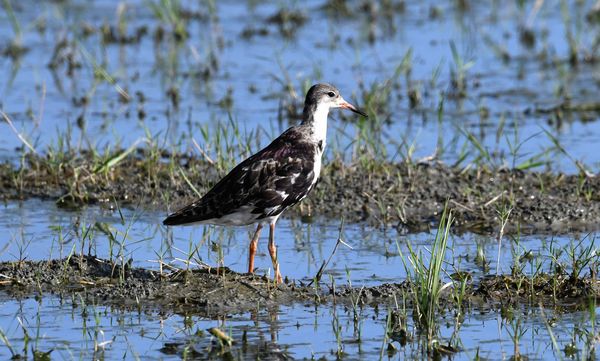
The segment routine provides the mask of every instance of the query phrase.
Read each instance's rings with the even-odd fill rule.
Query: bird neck
[[[303,118],[302,125],[307,126],[310,130],[311,136],[313,141],[325,143],[326,139],[327,131],[327,121],[329,110],[329,106],[325,105],[314,105],[306,105],[303,112]]]

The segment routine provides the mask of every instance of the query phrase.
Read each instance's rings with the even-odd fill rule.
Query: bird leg
[[[263,226],[262,223],[259,223],[255,232],[250,242],[249,247],[249,259],[248,266],[249,268],[248,273],[252,274],[254,270],[254,259],[256,252],[260,233]]]
[[[278,284],[282,283],[282,277],[280,271],[279,264],[277,258],[277,252],[274,237],[275,226],[275,222],[270,223],[270,228],[268,248],[271,257],[275,275],[274,274],[274,278]]]

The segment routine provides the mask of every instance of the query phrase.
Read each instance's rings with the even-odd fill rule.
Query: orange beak
[[[368,117],[368,115],[363,111],[357,108],[353,105],[349,103],[342,99],[340,103],[339,102],[339,107],[344,109],[348,109],[365,117]]]

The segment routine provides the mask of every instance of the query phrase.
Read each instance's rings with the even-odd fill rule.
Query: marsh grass
[[[143,212],[134,212],[129,219],[125,219],[117,202],[116,206],[119,216],[120,224],[116,226],[103,222],[96,221],[93,225],[93,230],[102,234],[108,239],[108,258],[111,263],[112,269],[112,277],[116,277],[122,285],[126,282],[127,273],[130,269],[133,262],[131,255],[133,251],[132,246],[146,242],[152,237],[138,239],[134,239],[130,234],[135,225],[143,214]],[[83,255],[84,249],[84,239],[81,240],[82,248],[81,252]],[[84,237],[92,231],[92,228],[84,233]],[[73,247],[77,246],[74,242]],[[71,253],[75,252],[74,248]],[[68,256],[67,261],[71,258]]]
[[[417,57],[409,49],[394,74],[378,83],[373,83],[362,91],[360,105],[365,104],[374,121],[370,123],[363,119],[358,119],[347,135],[352,155],[346,159],[350,164],[359,162],[367,169],[376,169],[378,162],[390,159],[413,163],[418,150],[419,141],[403,134],[398,141],[395,134],[385,134],[385,125],[390,119],[390,101],[397,101],[392,97],[401,90],[412,110],[423,106],[427,92],[440,86],[442,61],[432,72],[428,90],[421,80],[413,79],[413,63]],[[90,179],[93,184],[114,182],[119,179],[117,170],[129,157],[137,157],[135,147],[143,145],[145,149],[143,166],[147,171],[147,179],[158,185],[160,164],[167,161],[171,178],[183,183],[198,196],[203,190],[194,181],[201,170],[183,167],[177,157],[178,144],[171,146],[175,151],[165,160],[159,148],[164,148],[165,143],[132,143],[123,149],[117,146],[99,148],[94,144],[88,145],[93,154],[91,175],[84,166],[71,160],[73,155],[83,150],[81,140],[79,145],[72,147],[70,143],[71,134],[57,135],[63,143],[56,149],[38,150],[52,160],[47,165],[50,169],[50,174],[57,180],[68,174],[74,175],[69,182],[68,194],[74,198],[85,200],[85,182]],[[567,152],[555,133],[545,133],[554,146],[542,150],[535,154],[523,154],[524,145],[540,136],[539,132],[523,140],[519,138],[519,124],[515,121],[514,139],[505,135],[506,117],[501,114],[496,132],[496,150],[489,148],[483,138],[471,129],[466,128],[458,135],[463,142],[462,151],[457,155],[456,166],[471,161],[474,167],[499,169],[507,165],[514,169],[523,170],[532,169],[551,164],[549,158],[557,152],[568,158],[581,173],[575,191],[589,201],[593,200],[594,194],[587,177],[592,172]],[[252,151],[259,148],[260,129],[253,133],[243,133],[239,127],[240,122],[231,115],[226,121],[211,118],[201,130],[202,136],[199,143],[192,139],[196,150],[206,161],[223,173]],[[411,269],[412,281],[421,281],[422,287],[412,294],[424,294],[428,297],[414,297],[418,308],[413,315],[420,330],[436,329],[429,317],[437,314],[435,298],[447,285],[443,283],[443,253],[437,245],[438,235],[431,253],[431,261],[427,262],[427,255],[410,248],[408,257],[403,260],[405,268]],[[574,278],[582,277],[589,268],[591,276],[595,278],[597,266],[596,247],[588,247],[589,238],[577,241],[567,248],[551,249],[551,268],[557,275],[569,269]],[[93,236],[97,232],[105,235],[110,245],[111,258],[123,268],[133,240],[127,237],[128,227],[120,214],[121,222],[118,227],[89,225],[81,228],[81,254],[87,241],[89,253],[98,240]],[[177,44],[188,38],[186,16],[184,16],[181,2],[173,0],[146,1],[157,19],[169,28]],[[455,45],[451,42],[452,61],[450,78],[454,93],[459,98],[469,99],[475,91],[471,87],[471,61],[458,51]],[[539,276],[542,258],[535,253],[532,258],[517,236],[513,241],[513,257],[515,274],[521,276],[528,271],[524,268],[529,264],[529,291],[533,294],[533,280]],[[177,59],[182,56],[181,45],[171,47],[166,62],[170,76],[175,79],[168,92],[174,109],[185,101],[185,89],[181,83],[181,69]],[[584,43],[580,41],[577,27],[573,30],[570,3],[561,0],[561,9],[567,31],[565,35],[569,48],[569,60],[574,65],[581,61],[581,55],[587,51]],[[198,248],[209,243],[208,238],[203,236],[202,241],[194,246],[192,238],[188,240],[188,249],[167,248],[156,253],[161,270],[171,251],[180,252],[183,256],[174,259],[185,264],[185,269],[202,264]],[[23,173],[26,169],[26,153],[35,153],[37,146],[30,138],[36,139],[15,128],[13,123],[13,134],[20,139],[23,146],[20,168],[12,180],[23,190]],[[87,60],[93,70],[95,81],[103,81],[114,85],[117,77],[110,72],[107,63],[85,56],[85,49],[78,55]],[[454,140],[440,130],[435,154],[430,159],[435,159],[452,151],[449,146]],[[557,91],[559,96],[572,94],[567,87],[570,69],[562,66],[557,59],[556,68],[561,73]],[[18,40],[22,36],[21,26],[12,9],[8,0],[4,0],[5,10]],[[379,199],[371,197],[382,216],[379,220],[381,224],[389,224],[389,206]],[[123,36],[126,32],[126,18],[123,3],[119,3],[117,17],[119,33]],[[216,257],[218,263],[223,263],[223,244],[219,239],[209,251],[208,258]],[[343,351],[339,320],[336,314],[331,326],[336,335],[338,357]],[[197,62],[218,63],[216,51],[212,48],[195,50],[207,56]],[[443,97],[441,93],[438,110],[438,124],[442,124],[449,115],[444,113]],[[288,84],[297,83],[292,73],[284,76],[288,92],[299,98]],[[454,297],[460,300],[464,293],[465,280],[452,290]],[[69,239],[61,230],[57,240],[61,248],[61,259],[63,245],[69,246]],[[224,109],[231,109],[233,96],[228,92],[221,103]],[[406,220],[406,211],[399,201],[395,210],[402,221]],[[500,44],[492,44],[498,57],[506,58],[507,54]],[[99,95],[94,92],[95,83],[87,93],[88,101],[97,101]],[[503,230],[510,211],[499,212],[500,223]],[[515,324],[511,328],[516,340],[520,337],[522,326]],[[508,148],[508,156],[497,151],[503,138]],[[217,3],[208,0],[207,5],[215,18]],[[483,269],[488,262],[478,247],[478,253]],[[132,344],[124,356],[137,357]],[[467,1],[456,1],[456,8],[463,8],[469,5]],[[307,88],[307,79],[302,79],[300,87],[303,95]],[[171,189],[158,190],[168,201]],[[184,352],[184,357],[195,357],[191,347]],[[18,258],[26,259],[27,247],[23,247]],[[353,301],[354,320],[361,318]],[[0,328],[0,338],[13,351]],[[378,4],[386,11],[390,5],[388,1]],[[320,80],[322,69],[315,69],[315,78]],[[448,229],[452,224],[449,213],[445,222]],[[344,154],[348,154],[347,149],[342,149],[333,157]],[[500,231],[497,246],[501,247],[503,237]],[[289,25],[291,13],[281,22]],[[67,258],[73,258],[76,250],[72,248]],[[371,25],[378,26],[376,19],[369,19]],[[99,349],[103,341],[98,340],[94,347]],[[553,278],[553,288],[557,288],[557,279]],[[456,312],[459,316],[464,311],[459,307]],[[525,2],[517,1],[518,5],[524,8]],[[441,261],[437,263],[438,254],[442,252]],[[211,70],[217,69],[217,65],[207,67]],[[196,80],[200,74],[194,73],[192,77]],[[157,58],[157,68],[161,71],[160,63]],[[282,121],[288,121],[290,117],[282,117]],[[499,271],[500,260],[498,255],[497,266]],[[341,2],[335,2],[340,6],[347,7]],[[406,121],[402,115],[398,121]],[[559,349],[553,340],[555,351]],[[278,6],[284,10],[285,3]],[[348,12],[350,22],[353,14]],[[148,136],[154,140],[159,136]],[[338,40],[330,35],[333,42]],[[514,354],[518,358],[518,348]],[[358,333],[361,340],[359,323]],[[191,135],[198,129],[192,129]]]
[[[258,149],[253,149],[256,144],[255,140],[259,138],[259,130],[251,131],[247,131],[241,128],[240,123],[234,119],[233,115],[229,114],[227,121],[221,122],[217,122],[215,127],[210,127],[206,124],[199,128],[203,143],[203,147],[197,146],[196,148],[205,159],[210,159],[209,163],[214,164],[219,171],[223,173],[232,168],[242,159],[248,156]]]
[[[182,15],[182,8],[179,0],[157,0],[155,1],[149,0],[144,1],[152,11],[156,18],[169,26],[174,37],[178,41],[186,40],[188,36],[187,25],[185,18]]]
[[[517,313],[513,313],[514,317],[507,321],[506,326],[507,326],[506,330],[513,344],[513,353],[512,360],[525,360],[526,358],[521,354],[520,347],[523,336],[529,331],[523,325],[523,321],[522,317]]]
[[[338,236],[334,247],[327,260],[323,261],[317,272],[310,282],[309,282],[307,286],[311,286],[314,282],[316,287],[318,285],[329,263],[335,254],[340,244],[342,244],[351,249],[353,248],[344,241],[343,240],[344,220],[343,217],[340,221]],[[332,289],[334,289],[333,277],[331,279],[332,285]]]
[[[28,50],[23,44],[23,32],[21,23],[11,4],[11,0],[2,0],[2,6],[10,24],[13,32],[13,38],[4,49],[0,48],[0,54],[10,57],[13,61],[13,67],[9,83],[12,83],[20,66],[20,59]]]
[[[9,126],[13,132],[27,149],[33,153],[37,154],[37,152],[33,145],[26,139],[26,136],[17,130],[9,116],[4,112],[0,110],[0,114],[4,120]]]
[[[336,349],[334,353],[337,360],[343,359],[344,355],[345,355],[344,350],[344,345],[342,339],[342,335],[343,329],[337,314],[336,308],[334,306],[333,310],[331,322],[332,331],[335,336],[336,342]]]
[[[534,133],[521,140],[518,119],[515,118],[511,124],[513,129],[512,137],[505,133],[505,128],[506,120],[503,114],[499,120],[495,134],[495,149],[491,149],[485,142],[485,138],[480,137],[467,128],[457,125],[456,128],[458,132],[462,137],[463,143],[462,149],[453,166],[457,167],[463,162],[468,161],[472,164],[480,168],[484,167],[492,170],[506,168],[518,170],[530,170],[544,166],[548,167],[552,166],[551,157],[560,151],[560,144],[556,138],[542,128],[539,132]],[[542,148],[537,153],[526,152],[522,149],[527,145],[540,141],[541,136],[546,133],[554,139],[553,144]]]
[[[15,359],[20,356],[16,350],[15,350],[6,334],[4,330],[0,326],[0,339],[6,348],[8,349],[12,356],[10,358]]]
[[[402,251],[398,248],[407,276],[407,281],[410,285],[413,304],[413,317],[417,328],[427,339],[427,350],[433,351],[439,332],[439,324],[437,320],[441,308],[440,301],[444,290],[451,286],[452,282],[442,282],[445,273],[444,266],[451,226],[454,220],[451,212],[446,205],[439,224],[436,235],[429,251],[429,263],[422,252],[414,250],[410,243],[407,243],[408,255],[404,256]]]
[[[593,176],[593,173],[589,171],[583,163],[575,159],[565,148],[561,143],[558,138],[554,135],[548,130],[542,127],[542,130],[554,145],[555,149],[560,153],[567,157],[567,159],[573,163],[577,168],[581,174],[587,177]]]
[[[14,33],[15,38],[14,42],[21,42],[22,34],[21,26],[19,21],[15,13],[9,0],[3,0],[2,3],[3,7],[8,18]]]
[[[12,254],[12,256],[16,258],[19,265],[21,265],[26,261],[29,256],[28,250],[31,245],[33,238],[27,236],[23,228],[21,228],[20,232],[11,236],[11,240],[10,243],[15,243],[16,245],[17,254]],[[8,244],[7,246],[4,248],[8,248]]]
[[[466,60],[459,52],[454,41],[452,39],[450,42],[450,48],[452,56],[454,63],[450,71],[450,75],[453,93],[454,96],[458,98],[465,98],[467,95],[467,78],[469,69],[473,67],[476,63],[472,60]]]

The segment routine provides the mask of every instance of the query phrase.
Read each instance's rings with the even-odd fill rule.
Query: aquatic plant
[[[413,315],[417,328],[426,336],[428,348],[433,350],[439,330],[438,318],[440,307],[440,300],[445,289],[451,286],[452,282],[443,283],[445,259],[450,231],[453,221],[452,211],[446,205],[430,250],[428,250],[429,258],[428,263],[421,250],[415,251],[410,243],[407,243],[408,255],[404,256],[402,251],[398,248],[399,254],[401,255],[409,284],[413,303]]]

